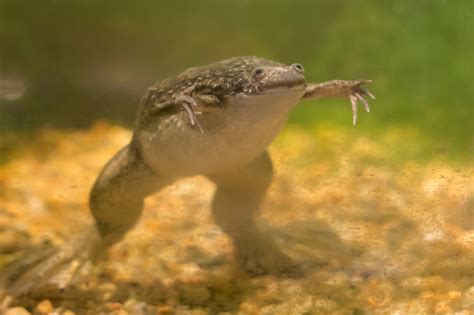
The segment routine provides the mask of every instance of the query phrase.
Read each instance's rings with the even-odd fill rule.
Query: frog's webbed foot
[[[63,289],[76,280],[78,275],[84,270],[86,265],[99,254],[102,242],[94,227],[93,229],[88,229],[56,249],[51,243],[45,244],[23,254],[3,269],[0,276],[0,297],[8,298],[27,294],[48,284],[53,280],[59,289]]]
[[[274,242],[272,236],[261,233],[250,233],[254,235],[248,238],[238,240],[234,240],[235,248],[235,254],[236,260],[241,267],[249,273],[253,275],[260,275],[269,274],[294,278],[298,278],[304,276],[305,270],[304,264],[296,262],[293,258],[282,252]]]
[[[353,125],[355,125],[357,120],[357,111],[359,102],[363,104],[366,111],[370,113],[370,108],[368,103],[365,97],[369,97],[375,100],[375,96],[371,93],[364,87],[361,85],[372,82],[371,80],[357,80],[355,81],[349,81],[352,86],[350,90],[349,98],[351,102],[352,110]]]
[[[202,126],[197,118],[196,111],[193,109],[197,107],[197,101],[192,97],[192,93],[196,87],[194,85],[187,88],[183,91],[177,94],[175,98],[175,103],[183,108],[187,114],[190,120],[192,126],[196,126],[203,135],[204,132]]]

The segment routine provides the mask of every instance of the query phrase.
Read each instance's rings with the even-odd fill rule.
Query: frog
[[[230,58],[203,66],[190,68],[178,75],[161,80],[148,88],[139,105],[133,134],[129,143],[116,153],[104,167],[90,191],[89,206],[94,223],[59,247],[41,249],[6,267],[0,277],[0,291],[11,298],[29,293],[43,284],[64,266],[76,261],[76,271],[87,262],[95,261],[109,248],[120,241],[136,224],[144,210],[144,199],[182,178],[198,175],[206,176],[216,186],[210,208],[215,223],[228,235],[234,247],[235,260],[242,269],[254,276],[267,274],[290,275],[300,274],[297,262],[283,252],[268,235],[259,230],[255,222],[274,175],[274,168],[267,148],[284,127],[291,111],[300,101],[332,97],[349,99],[352,110],[352,123],[356,125],[358,105],[362,104],[369,113],[368,98],[376,99],[364,86],[372,80],[333,80],[320,83],[307,83],[303,66],[298,63],[288,65],[261,57],[246,56]]]

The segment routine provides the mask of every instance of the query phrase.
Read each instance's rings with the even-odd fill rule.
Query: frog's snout
[[[276,90],[287,89],[297,87],[304,87],[306,83],[304,75],[304,67],[300,64],[296,63],[289,66],[275,67],[259,67],[254,70],[252,74],[254,80],[258,83],[260,91]]]

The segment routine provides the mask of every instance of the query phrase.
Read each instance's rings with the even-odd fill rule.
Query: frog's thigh
[[[172,181],[156,174],[146,165],[136,149],[131,143],[125,147],[116,154],[107,164],[102,171],[95,183],[90,194],[90,208],[96,223],[98,229],[103,238],[109,243],[113,243],[121,239],[124,234],[137,222],[142,212],[144,198],[162,188],[172,182]]]
[[[215,220],[218,225],[235,240],[248,237],[254,232],[255,228],[254,217],[258,210],[273,177],[273,168],[271,160],[267,152],[264,152],[256,159],[248,165],[231,170],[229,172],[210,175],[208,177],[217,184],[217,187],[212,204],[212,213]]]

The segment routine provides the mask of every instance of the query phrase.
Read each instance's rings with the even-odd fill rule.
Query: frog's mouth
[[[296,86],[291,86],[285,87],[277,86],[273,88],[269,88],[259,92],[257,95],[282,94],[289,93],[300,91],[303,95],[305,90],[306,84],[302,85]]]
[[[236,110],[236,117],[240,114],[244,115],[245,119],[252,117],[262,119],[262,117],[278,117],[287,115],[292,108],[298,103],[301,97],[305,92],[305,87],[306,83],[288,86],[273,86],[257,93],[248,95],[243,94],[235,96],[229,104],[228,108]]]
[[[257,94],[262,94],[285,93],[290,91],[299,90],[303,91],[306,86],[306,81],[303,73],[302,66],[298,65],[290,65],[292,66],[284,67],[259,68],[254,71],[254,80],[256,86]],[[256,70],[259,75],[255,75]]]

